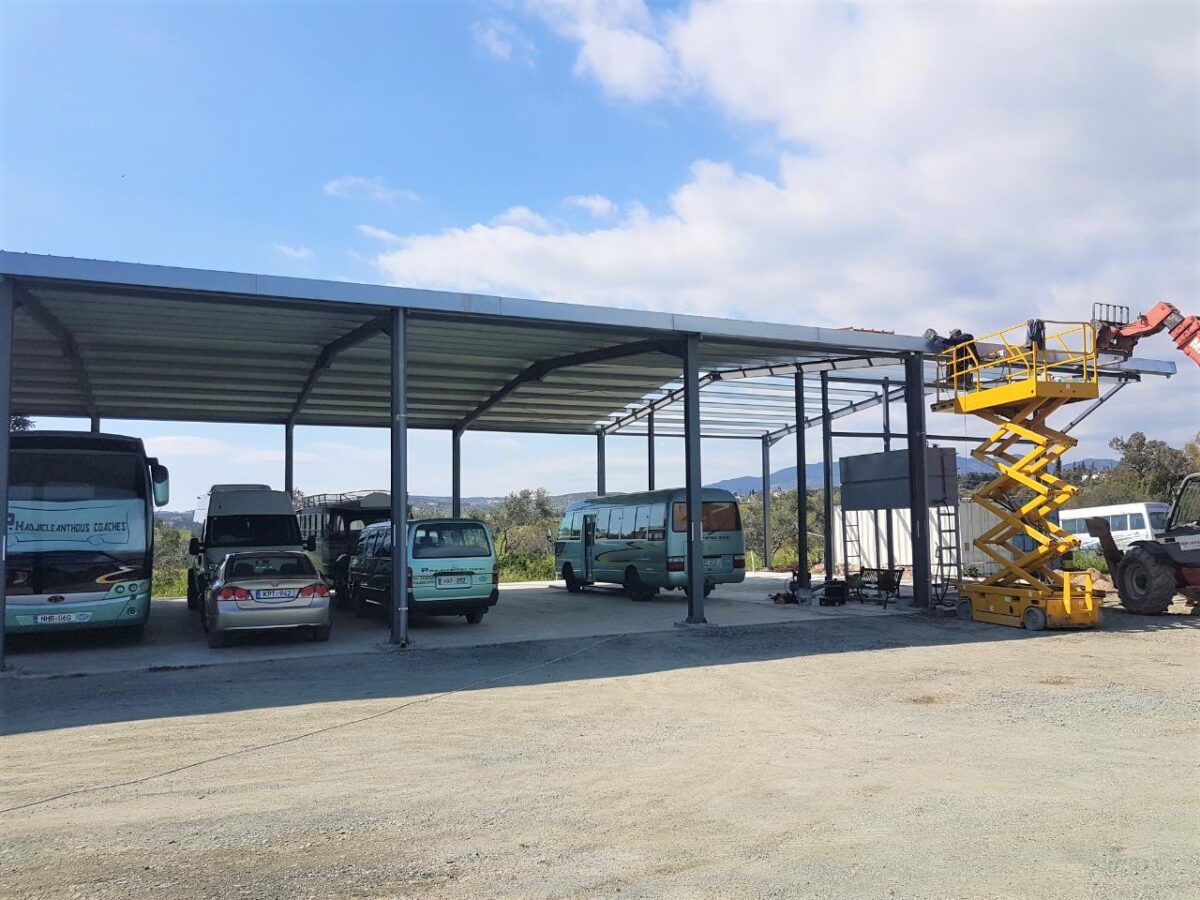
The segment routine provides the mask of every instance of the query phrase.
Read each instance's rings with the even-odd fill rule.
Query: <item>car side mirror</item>
[[[310,535],[305,541],[304,546],[305,550],[312,552],[316,550],[316,542],[315,537]]]
[[[163,507],[169,502],[170,496],[169,471],[166,466],[155,463],[150,466],[154,502],[156,506]]]
[[[192,537],[189,542],[188,547],[188,553],[193,556],[198,555],[202,552],[202,548],[198,538]]]
[[[548,529],[545,533],[545,538],[547,542],[553,543],[555,539]]]

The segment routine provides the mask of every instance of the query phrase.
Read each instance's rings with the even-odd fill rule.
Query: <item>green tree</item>
[[[1190,467],[1193,472],[1200,472],[1200,432],[1197,432],[1196,436],[1185,444],[1184,448],[1184,452],[1188,459]]]
[[[161,522],[156,522],[154,530],[153,589],[154,596],[180,596],[186,592],[186,571],[188,563],[187,547],[192,534],[189,530],[176,528]]]
[[[1127,438],[1114,437],[1109,446],[1121,453],[1121,459],[1113,474],[1140,486],[1143,496],[1127,499],[1169,500],[1173,489],[1192,468],[1191,460],[1185,452],[1160,440],[1148,439],[1143,432],[1135,432]]]
[[[796,490],[774,492],[771,497],[771,546],[772,564],[776,566],[795,565],[798,558],[796,539],[798,511],[798,494]],[[739,499],[747,551],[760,555],[763,551],[763,508],[761,494],[756,494]],[[820,523],[822,516],[820,491],[808,491],[808,545],[810,562],[819,559],[822,545]]]
[[[544,535],[556,517],[556,510],[548,492],[544,488],[532,489],[527,488],[510,494],[494,506],[471,511],[474,517],[480,518],[488,524],[492,531],[500,553],[517,552],[547,552],[547,547]]]

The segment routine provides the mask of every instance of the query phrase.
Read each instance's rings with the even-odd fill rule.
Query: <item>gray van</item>
[[[297,517],[290,497],[286,492],[273,490],[268,485],[215,485],[211,488],[203,516],[197,511],[197,535],[189,543],[190,563],[188,573],[187,599],[189,608],[199,610],[206,592],[215,579],[220,565],[228,554],[259,550],[315,551],[315,543],[311,537],[306,541],[301,538]]]

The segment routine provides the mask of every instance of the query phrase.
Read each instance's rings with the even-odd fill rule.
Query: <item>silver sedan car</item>
[[[224,647],[230,633],[282,629],[308,630],[316,641],[328,641],[331,630],[330,591],[306,553],[295,551],[256,551],[226,555],[206,596],[202,613],[209,646],[213,648]]]

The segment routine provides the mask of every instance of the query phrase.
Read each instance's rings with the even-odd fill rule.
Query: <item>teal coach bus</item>
[[[146,454],[140,438],[82,432],[35,431],[10,434],[10,479],[6,534],[7,562],[5,628],[10,633],[117,628],[135,637],[140,637],[150,610],[154,523],[154,506],[169,502],[168,470]]]
[[[685,489],[680,488],[639,493],[603,496],[571,504],[564,513],[555,545],[556,572],[573,594],[594,583],[622,584],[633,600],[649,600],[660,590],[687,589],[687,514]],[[702,490],[702,508],[705,597],[719,584],[743,582],[745,575],[745,548],[738,500],[730,492],[717,489]]]

